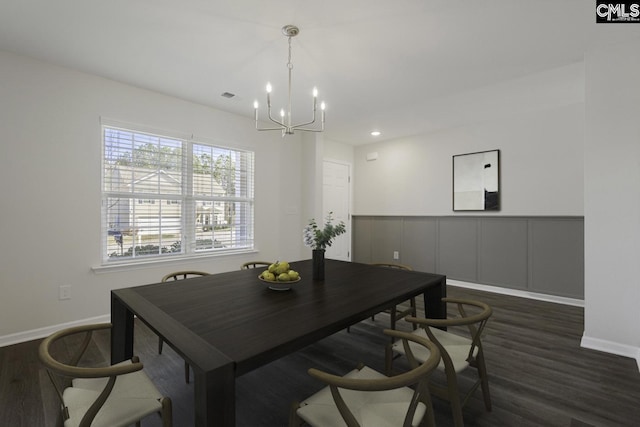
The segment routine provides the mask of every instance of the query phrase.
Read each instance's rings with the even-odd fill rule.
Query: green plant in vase
[[[341,221],[337,224],[333,224],[332,212],[328,213],[323,228],[320,228],[315,219],[311,219],[308,225],[304,229],[303,234],[304,240],[304,244],[312,248],[313,258],[313,280],[324,280],[324,255],[326,248],[331,246],[334,238],[344,233],[346,229],[345,223]]]

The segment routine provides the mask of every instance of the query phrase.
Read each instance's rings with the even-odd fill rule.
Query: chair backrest
[[[395,263],[373,263],[369,265],[384,267],[390,268],[394,268],[409,271],[413,271],[413,269],[409,266],[401,264]]]
[[[183,271],[179,271],[168,274],[163,277],[161,281],[165,282],[173,280],[180,280],[189,278],[193,277],[206,276],[210,274],[210,273],[200,271],[188,270]]]
[[[67,420],[70,414],[66,410],[63,398],[64,383],[60,384],[57,375],[65,379],[72,378],[109,378],[104,388],[98,397],[88,409],[80,425],[90,425],[96,415],[107,399],[115,384],[117,376],[141,370],[144,366],[138,362],[115,366],[93,368],[89,367],[78,367],[77,365],[91,342],[93,331],[109,329],[113,326],[108,323],[86,325],[64,329],[54,333],[43,340],[39,347],[39,360],[45,367],[58,395],[61,405],[65,410],[64,415]],[[52,353],[52,348],[56,342],[72,335],[80,334],[84,333],[84,338],[76,350],[71,352],[71,357],[69,361],[59,361]],[[65,340],[65,349],[70,348]]]
[[[477,347],[481,349],[481,337],[487,322],[492,314],[492,308],[487,304],[483,302],[474,300],[454,298],[442,298],[445,303],[457,305],[459,317],[452,317],[445,319],[424,319],[412,317],[407,317],[406,320],[426,327],[428,338],[438,344],[438,340],[429,327],[444,328],[463,326],[468,328],[471,339],[471,343],[468,354],[468,359],[472,359]],[[440,351],[444,349],[439,345]],[[448,357],[444,353],[443,358]]]
[[[309,369],[309,374],[329,385],[335,403],[347,426],[357,426],[358,422],[348,407],[339,391],[339,388],[368,392],[391,390],[415,385],[412,399],[407,411],[403,426],[411,426],[419,402],[430,401],[427,381],[430,373],[437,367],[440,360],[440,353],[436,345],[427,339],[410,333],[387,329],[383,333],[402,340],[410,364],[411,370],[392,377],[369,379],[347,378],[330,374],[313,368]],[[419,364],[414,357],[409,345],[409,340],[430,350],[430,358]]]
[[[252,261],[244,263],[241,267],[241,269],[251,269],[263,267],[269,267],[272,263],[264,261]]]

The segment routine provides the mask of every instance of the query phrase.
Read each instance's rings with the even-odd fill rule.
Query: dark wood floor
[[[493,412],[485,412],[479,391],[464,409],[465,424],[471,426],[640,426],[640,374],[635,360],[580,348],[579,344],[583,331],[583,309],[579,308],[453,287],[448,287],[449,296],[473,297],[489,303],[494,309],[494,314],[488,325],[484,343],[490,380]],[[240,377],[237,382],[237,425],[250,427],[286,425],[290,402],[304,398],[321,387],[305,373],[309,366],[343,374],[361,361],[379,370],[383,370],[385,337],[380,332],[389,319],[381,313],[374,321],[368,320],[352,327],[350,333],[343,331],[303,350]],[[0,426],[15,427],[53,427],[58,425],[55,396],[46,376],[37,363],[38,340],[0,349]],[[174,426],[187,427],[192,425],[193,386],[183,383],[183,361],[167,346],[162,355],[157,355],[157,338],[141,324],[137,324],[135,350],[145,365],[145,369],[161,390],[172,398],[174,407]],[[108,335],[97,337],[88,357],[92,360],[109,360]],[[437,426],[452,426],[448,404],[434,399]],[[159,418],[154,416],[143,421],[143,426],[160,426]]]

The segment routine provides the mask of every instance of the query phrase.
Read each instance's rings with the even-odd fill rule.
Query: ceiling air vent
[[[229,99],[235,97],[235,94],[229,92],[225,92],[221,94],[221,96]]]

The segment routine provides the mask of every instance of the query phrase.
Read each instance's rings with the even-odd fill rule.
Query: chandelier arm
[[[271,113],[271,109],[269,106],[268,111],[268,117],[270,121],[277,124],[282,127],[286,127],[286,125],[284,123],[277,120],[273,118]]]
[[[303,126],[313,125],[316,121],[316,111],[314,108],[313,113],[313,118],[310,122],[297,124],[290,127],[293,129],[300,130],[306,130],[304,129],[299,129]],[[321,129],[324,130],[324,110],[323,112],[323,118],[321,121]]]
[[[270,121],[278,125],[282,128],[286,128],[287,126],[283,123],[277,120],[270,117],[269,116]]]
[[[261,131],[265,131],[282,130],[286,128],[282,127],[266,128],[260,128],[256,127],[256,130]]]
[[[293,128],[297,131],[314,132],[315,132],[319,133],[324,131],[324,127],[322,127],[318,129],[304,128]]]
[[[317,113],[316,106],[316,99],[314,95],[313,113],[311,121],[294,125],[289,124],[289,125],[292,129],[296,129],[301,127],[304,126],[310,125],[316,122],[316,111]]]
[[[301,127],[311,125],[315,123],[316,121],[315,116],[314,119],[312,121],[304,123],[302,123],[290,126],[293,129],[297,129]]]

